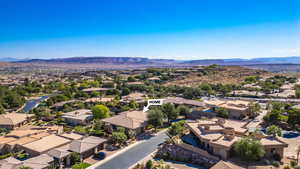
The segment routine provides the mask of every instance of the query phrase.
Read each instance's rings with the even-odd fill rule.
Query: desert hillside
[[[242,82],[245,78],[245,77],[250,76],[257,75],[262,77],[266,77],[271,75],[271,73],[262,70],[252,69],[247,68],[238,66],[221,66],[221,67],[213,69],[207,69],[205,68],[202,70],[195,72],[192,71],[186,75],[179,78],[173,81],[169,82],[168,81],[165,85],[169,85],[190,86],[196,86],[202,83],[206,83],[217,84],[219,83],[224,84],[238,84]]]

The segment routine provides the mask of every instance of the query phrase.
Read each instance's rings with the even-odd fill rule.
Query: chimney
[[[204,128],[205,130],[209,130],[210,128],[210,126],[209,125],[205,125]]]
[[[216,123],[222,126],[225,124],[225,119],[221,118],[218,118],[217,122]]]

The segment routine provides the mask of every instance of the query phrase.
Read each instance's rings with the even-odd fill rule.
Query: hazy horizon
[[[158,1],[160,0],[146,1],[129,0],[125,2],[120,0],[104,1],[87,1],[55,0],[47,1],[29,0],[27,1],[12,1],[0,2],[0,5],[4,7],[0,12],[0,58],[30,58],[45,59],[54,58],[106,56],[117,57],[144,57],[156,59],[170,59],[185,60],[239,58],[245,59],[267,57],[277,57],[300,56],[300,14],[298,10],[300,1],[294,0],[278,0],[274,1],[268,0],[241,1],[237,0],[219,1],[205,1],[192,0],[186,1],[172,0]]]

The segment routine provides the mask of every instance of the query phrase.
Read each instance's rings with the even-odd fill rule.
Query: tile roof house
[[[12,157],[8,157],[8,158],[1,160],[0,161],[0,169],[17,169],[22,166],[22,161],[16,159]]]
[[[54,162],[54,161],[53,157],[50,156],[46,154],[41,154],[41,155],[25,160],[22,165],[28,167],[30,167],[34,169],[45,169],[52,165]]]
[[[183,105],[182,104],[184,105],[196,107],[203,107],[206,105],[201,101],[200,101],[188,99],[183,98],[179,97],[168,97],[166,98],[165,98],[163,102],[166,103],[171,103],[179,105]]]
[[[0,136],[0,151],[3,153],[14,152],[21,151],[22,149],[22,145],[24,145],[38,140],[44,137],[48,136],[52,134],[58,134],[63,130],[63,126],[47,126],[43,127],[31,126],[27,125],[13,130],[9,133],[4,136]]]
[[[61,166],[65,164],[68,166],[70,165],[70,156],[72,152],[75,152],[80,154],[81,161],[82,160],[86,158],[87,158],[96,153],[100,150],[104,148],[104,144],[105,144],[107,140],[99,137],[91,136],[87,137],[73,140],[73,141],[60,147],[54,148],[48,151],[47,154],[55,159],[58,163]]]
[[[34,156],[40,155],[47,152],[52,149],[57,148],[61,146],[65,145],[71,142],[71,140],[53,134],[48,136],[47,136],[35,141],[21,146],[23,150],[24,150],[31,155]]]
[[[101,120],[108,124],[112,127],[110,130],[113,128],[119,127],[123,127],[126,129],[132,130],[136,132],[136,134],[140,133],[144,128],[147,124],[147,119],[148,121],[147,115],[148,114],[142,111],[125,111],[127,112],[122,112],[118,115],[108,118]]]
[[[59,136],[72,140],[77,140],[82,138],[85,136],[76,133],[70,132],[72,133],[64,133]]]
[[[76,99],[72,100],[64,101],[56,103],[55,104],[50,107],[52,108],[58,108],[62,107],[66,104],[78,102],[82,102],[79,100],[74,100]]]
[[[208,99],[210,100],[205,100],[204,103],[209,107],[213,109],[216,108],[224,108],[228,110],[229,112],[229,117],[232,118],[239,119],[248,115],[249,115],[249,106],[250,102],[249,101],[235,100],[230,100],[212,99]]]
[[[98,98],[100,97],[96,97],[94,98],[90,98],[85,100],[84,102],[90,103],[99,102],[109,102],[115,99],[111,97],[104,97]]]
[[[88,89],[84,89],[81,91],[87,92],[100,91],[102,92],[114,89],[115,88],[86,88]]]
[[[0,127],[3,128],[9,129],[13,129],[17,127],[19,127],[28,122],[34,115],[32,114],[15,113],[8,113],[6,114],[1,114],[0,117]]]
[[[73,112],[68,112],[63,114],[62,117],[68,124],[73,125],[85,125],[89,123],[93,118],[93,114],[92,114],[91,110],[85,109],[78,109],[80,110],[71,111]]]
[[[211,169],[247,169],[243,167],[241,167],[230,162],[225,161],[221,160],[219,162],[210,168]]]
[[[53,149],[52,149],[46,153],[50,156],[58,159],[60,159],[66,157],[72,153],[69,151],[69,146],[70,146],[68,143],[67,145]]]
[[[48,154],[48,155],[54,158],[56,162],[59,162],[57,163],[61,166],[63,166],[65,162],[68,167],[70,165],[70,161],[71,151],[69,151],[70,144],[66,144],[66,145],[56,148],[52,149],[46,153]]]
[[[144,85],[144,82],[138,81],[136,82],[127,82],[127,85]]]
[[[91,136],[78,140],[74,140],[70,143],[69,150],[70,151],[80,153],[82,159],[86,158],[92,155],[93,154],[98,152],[98,150],[103,149],[104,145],[104,144],[107,140],[102,138],[93,136]]]
[[[200,143],[200,148],[204,149],[210,153],[219,157],[223,159],[228,159],[232,151],[234,143],[241,139],[242,137],[246,135],[248,131],[246,128],[247,122],[238,121],[232,120],[226,120],[221,118],[219,119],[200,120],[196,122],[190,122],[186,124],[189,129],[193,135],[197,137]],[[277,154],[283,157],[283,151],[287,144],[276,137],[277,138],[266,136],[260,134],[255,136],[260,141],[264,148],[266,153],[266,156],[270,157]]]
[[[140,93],[136,92],[134,93],[130,93],[129,95],[123,96],[122,97],[120,101],[121,102],[126,103],[130,103],[131,101],[135,101],[137,103],[142,103],[146,102],[147,97],[144,93]]]

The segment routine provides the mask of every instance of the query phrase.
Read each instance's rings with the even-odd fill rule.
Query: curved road
[[[163,143],[168,136],[164,133],[166,132],[162,132],[157,135],[139,144],[116,156],[108,161],[104,163],[99,166],[96,164],[88,168],[91,169],[127,169],[139,161],[143,159],[148,155],[156,150],[159,144]]]

